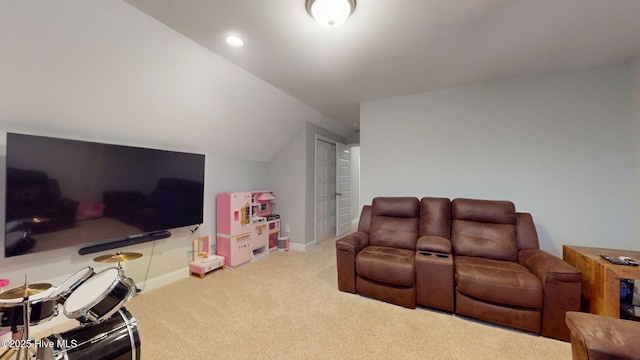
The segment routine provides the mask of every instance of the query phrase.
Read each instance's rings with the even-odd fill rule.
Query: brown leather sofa
[[[569,341],[569,331],[565,322],[565,312],[579,310],[581,273],[560,259],[539,249],[537,234],[531,215],[527,213],[516,213],[513,203],[506,201],[464,199],[428,198],[374,198],[372,205],[363,207],[358,230],[336,240],[338,286],[341,291],[364,294],[374,298],[414,309],[416,304],[453,312],[485,321],[538,333],[550,337]]]

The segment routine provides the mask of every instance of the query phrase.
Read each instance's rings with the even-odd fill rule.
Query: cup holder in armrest
[[[448,258],[449,256],[448,254],[440,253],[434,253],[422,250],[422,251],[418,252],[421,254],[419,255],[428,256],[434,255],[439,258]]]

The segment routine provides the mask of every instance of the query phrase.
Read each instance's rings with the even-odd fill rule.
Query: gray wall
[[[632,195],[638,183],[633,181],[634,144],[639,140],[634,135],[631,113],[631,64],[625,63],[583,70],[509,80],[367,102],[361,105],[361,204],[369,203],[374,196],[391,195],[462,197],[512,200],[518,210],[532,212],[536,224],[542,248],[560,256],[562,244],[625,248],[633,248],[632,233],[634,221],[640,214],[634,213]]]
[[[308,121],[327,122],[322,114],[198,45],[127,4],[119,1],[86,2],[82,0],[52,1],[37,0],[28,2],[12,1],[0,3],[2,63],[0,74],[0,149],[4,149],[5,131],[206,154],[204,224],[193,234],[187,229],[176,229],[171,238],[148,244],[126,248],[122,251],[142,251],[144,258],[127,264],[127,274],[137,282],[145,281],[146,267],[150,265],[149,280],[188,276],[186,269],[191,241],[198,236],[215,235],[215,194],[219,192],[272,188],[268,173],[269,160]],[[1,277],[10,279],[13,284],[22,284],[26,272],[31,282],[49,282],[56,285],[84,266],[96,266],[91,256],[79,256],[75,247],[6,259],[0,254]],[[290,181],[304,182],[304,170],[299,170]],[[303,144],[298,149],[306,156]]]
[[[632,238],[633,247],[637,250],[640,249],[640,221],[636,221],[640,215],[640,56],[632,63],[632,121],[633,147],[632,151],[633,161],[632,165],[633,171],[633,191],[631,195],[633,206],[632,227],[633,225]]]
[[[274,212],[281,216],[281,234],[290,236],[290,242],[294,248],[299,244],[305,244],[305,215],[307,211],[306,203],[305,170],[307,158],[305,150],[306,146],[306,123],[297,130],[297,131],[269,162],[268,175],[276,196]],[[284,225],[290,225],[291,233],[286,233]]]
[[[315,143],[316,135],[344,143],[345,139],[341,136],[320,127],[312,123],[307,122],[304,126],[303,125],[269,162],[269,176],[276,192],[277,202],[277,212],[282,216],[281,220],[283,233],[287,224],[291,225],[290,240],[294,249],[303,251],[314,243],[315,215]]]

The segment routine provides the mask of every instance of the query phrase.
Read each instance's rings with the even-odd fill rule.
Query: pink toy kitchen
[[[275,196],[273,191],[250,191],[246,192],[230,192],[218,193],[216,198],[217,254],[225,258],[224,265],[232,267],[267,256],[270,252],[278,249],[278,242],[280,231],[280,216],[272,213],[275,203]]]

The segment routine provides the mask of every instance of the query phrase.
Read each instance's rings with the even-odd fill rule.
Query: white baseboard
[[[293,243],[292,241],[289,245],[290,250],[295,251],[305,251],[305,244]]]
[[[184,268],[150,279],[149,278],[146,282],[142,282],[136,285],[138,288],[147,291],[155,289],[189,277],[189,267]]]
[[[290,250],[296,251],[300,251],[304,252],[309,250],[315,247],[317,245],[316,244],[312,242],[310,243],[305,244],[295,243],[290,243]]]

